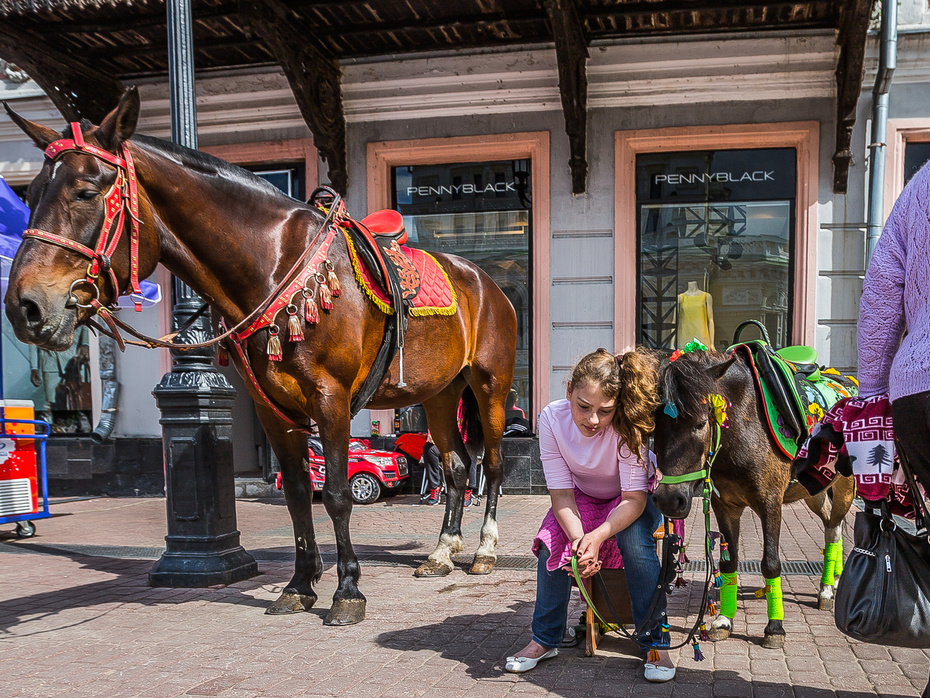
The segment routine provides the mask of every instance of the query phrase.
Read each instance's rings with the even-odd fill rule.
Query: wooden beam
[[[24,70],[44,91],[67,121],[78,121],[84,117],[98,124],[117,104],[123,92],[123,86],[116,77],[99,71],[73,55],[59,50],[32,32],[19,28],[8,22],[0,23],[0,57]]]
[[[586,101],[587,93],[586,62],[589,56],[585,37],[575,0],[545,0],[545,5],[550,21],[556,49],[561,97],[566,130],[570,145],[570,157],[569,164],[572,180],[572,194],[583,194],[586,190],[587,163],[586,158]]]
[[[288,9],[281,0],[243,0],[240,10],[244,23],[261,36],[267,49],[275,56],[286,75],[302,115],[314,137],[314,144],[327,164],[330,183],[335,190],[344,195],[348,184],[346,157],[346,127],[341,95],[341,70],[336,60],[321,48],[319,42],[300,17]]]
[[[851,146],[852,134],[856,119],[856,109],[862,86],[865,45],[874,0],[845,0],[840,7],[839,30],[837,40],[840,50],[836,71],[837,92],[836,135],[835,151],[833,157],[834,173],[833,192],[844,195],[847,191],[849,169],[852,158]]]

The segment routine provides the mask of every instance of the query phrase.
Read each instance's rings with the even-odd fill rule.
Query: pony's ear
[[[135,131],[140,111],[140,100],[137,88],[133,85],[124,92],[117,107],[107,115],[94,134],[101,146],[110,151],[116,151],[121,144],[132,136]]]
[[[723,362],[713,365],[706,369],[707,374],[715,381],[721,379],[732,366],[735,362],[737,357],[734,353],[730,358]]]
[[[60,134],[52,129],[37,123],[28,120],[17,114],[5,101],[3,103],[4,108],[11,119],[35,144],[38,148],[44,151],[49,144],[60,138]]]

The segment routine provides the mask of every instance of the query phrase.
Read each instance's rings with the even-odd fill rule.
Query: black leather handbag
[[[905,471],[915,504],[917,535],[908,532],[896,524],[887,501],[883,502],[878,514],[867,511],[857,513],[854,530],[855,545],[847,560],[839,582],[835,602],[835,622],[838,629],[846,635],[868,643],[913,648],[930,648],[930,543],[925,525],[927,520],[926,509],[912,476],[902,458],[901,465]]]

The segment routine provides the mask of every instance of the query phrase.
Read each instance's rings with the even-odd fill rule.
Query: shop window
[[[397,166],[391,168],[393,207],[402,213],[411,245],[427,251],[458,255],[472,261],[489,274],[510,300],[517,312],[518,330],[515,378],[508,407],[515,416],[530,411],[532,367],[531,344],[533,311],[530,290],[530,242],[532,238],[531,164],[529,159],[473,163]]]
[[[761,320],[776,348],[787,344],[792,333],[793,264],[796,176],[796,152],[794,148],[766,149],[649,153],[636,156],[637,258],[639,281],[637,305],[639,341],[649,347],[671,351],[696,338],[708,346],[723,350],[731,343],[736,326],[748,319]]]
[[[904,155],[904,184],[906,184],[923,166],[930,158],[930,142],[922,142],[906,141]]]

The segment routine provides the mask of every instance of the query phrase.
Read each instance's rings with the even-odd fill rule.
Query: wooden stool
[[[605,583],[611,602],[619,620],[624,625],[633,625],[633,620],[628,588],[624,570],[620,569],[603,569],[599,572]],[[601,636],[600,624],[591,608],[587,606],[585,616],[585,656],[594,656]],[[592,578],[582,580],[587,592],[600,616],[611,623],[615,622],[606,601],[600,584],[596,583]],[[673,525],[670,520],[667,530],[661,526],[655,531],[653,536],[656,542],[657,555],[661,561],[661,542],[667,533],[673,533]]]

